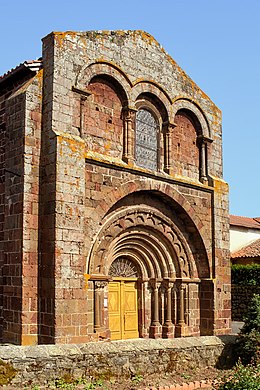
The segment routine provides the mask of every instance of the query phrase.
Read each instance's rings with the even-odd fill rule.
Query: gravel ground
[[[212,380],[220,378],[226,375],[229,372],[225,370],[220,370],[210,367],[200,369],[193,367],[195,368],[181,372],[176,372],[169,374],[163,372],[160,376],[157,374],[150,375],[146,377],[138,376],[134,376],[130,379],[124,380],[120,378],[113,378],[110,380],[104,380],[100,379],[96,381],[94,380],[88,380],[83,384],[67,383],[63,380],[61,380],[55,384],[54,383],[43,386],[36,384],[29,386],[15,386],[3,386],[2,389],[11,390],[17,389],[26,390],[32,390],[55,389],[59,388],[71,390],[137,390],[152,387],[159,388],[159,386],[167,386],[191,382],[205,380]]]

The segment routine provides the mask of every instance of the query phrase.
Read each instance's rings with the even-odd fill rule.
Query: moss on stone
[[[16,371],[10,363],[7,363],[1,360],[0,361],[0,386],[9,384],[16,375]]]

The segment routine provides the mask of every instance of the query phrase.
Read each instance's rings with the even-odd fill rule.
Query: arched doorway
[[[102,302],[107,300],[107,309],[95,305],[94,311],[104,311],[104,320],[102,326],[110,330],[112,339],[120,339],[141,337],[168,338],[200,334],[201,312],[201,286],[205,287],[206,280],[208,276],[208,266],[207,259],[202,256],[198,256],[200,264],[195,260],[194,253],[187,238],[188,234],[181,230],[168,215],[162,212],[152,205],[133,205],[126,208],[121,208],[112,213],[104,224],[93,246],[89,264],[89,272],[93,277],[105,279]]]

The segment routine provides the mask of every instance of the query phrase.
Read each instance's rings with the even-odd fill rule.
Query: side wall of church
[[[1,225],[1,281],[2,315],[1,340],[17,344],[32,344],[36,342],[38,330],[37,326],[38,306],[37,300],[38,248],[38,224],[39,160],[41,121],[41,71],[34,79],[31,74],[13,82],[8,82],[8,88],[1,89],[4,93],[2,102],[1,143],[3,144],[1,161],[2,165],[2,183],[1,208],[2,212]]]
[[[8,257],[5,253],[5,240],[13,238],[6,237],[8,234],[5,235],[5,224],[7,223],[5,218],[6,208],[6,176],[11,175],[6,170],[6,164],[8,141],[9,137],[7,133],[8,111],[7,104],[8,106],[8,99],[13,92],[27,81],[30,76],[26,75],[24,77],[10,81],[1,84],[0,95],[0,142],[1,146],[0,151],[0,219],[0,289],[0,339],[2,339],[3,323],[3,303],[4,299],[3,290],[5,281],[6,283],[5,277],[6,267],[8,267],[7,258]],[[12,113],[14,121],[19,124],[21,116],[21,109],[22,103],[21,100],[17,104],[15,109]],[[18,217],[19,213],[18,199],[17,199],[16,210],[12,212]],[[16,237],[18,238],[19,234],[16,230]]]

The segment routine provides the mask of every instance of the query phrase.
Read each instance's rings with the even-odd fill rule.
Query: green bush
[[[240,361],[234,369],[231,374],[228,375],[228,377],[224,378],[218,386],[218,390],[260,390],[260,364],[255,365],[251,365],[243,366]]]
[[[238,358],[238,362],[236,366],[226,378],[222,379],[218,386],[218,390],[260,390],[260,295],[255,293],[249,305],[247,314],[245,318],[245,322],[238,339],[236,352]]]
[[[240,358],[243,364],[255,363],[260,362],[260,300],[260,294],[254,294],[252,299],[249,305],[247,314],[244,319],[245,323],[241,330],[237,343],[237,349],[236,349],[238,357]]]
[[[255,330],[252,330],[252,331],[246,334],[240,334],[237,344],[236,353],[238,358],[240,358],[243,364],[247,364],[251,363],[255,364],[260,361],[260,333]]]
[[[260,266],[259,264],[255,264],[241,265],[235,264],[231,266],[231,276],[232,284],[237,285],[247,285],[260,286]]]
[[[260,295],[258,294],[254,294],[250,303],[249,304],[247,313],[244,319],[244,325],[240,332],[243,334],[249,333],[253,330],[260,332]]]

